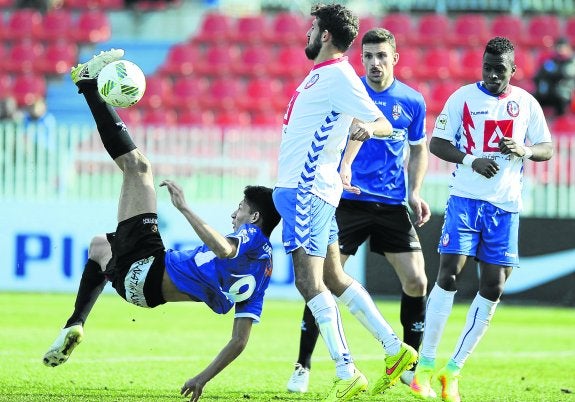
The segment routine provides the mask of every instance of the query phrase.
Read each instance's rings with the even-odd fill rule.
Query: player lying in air
[[[238,208],[231,215],[234,232],[226,236],[221,235],[208,225],[189,208],[180,186],[168,179],[161,183],[170,193],[172,203],[185,217],[204,244],[196,249],[178,251],[165,248],[158,230],[157,203],[151,166],[146,158],[133,143],[125,125],[112,107],[104,102],[97,91],[96,77],[105,65],[122,57],[124,52],[120,48],[100,53],[89,61],[72,69],[72,79],[84,96],[96,122],[104,147],[124,174],[118,210],[118,225],[115,233],[93,237],[89,249],[89,257],[82,275],[73,313],[43,359],[46,366],[57,366],[65,362],[83,337],[83,327],[89,313],[108,280],[120,295],[129,302],[142,307],[154,307],[168,302],[189,301],[206,303],[215,313],[225,314],[235,305],[235,317],[230,341],[204,370],[184,383],[180,392],[194,402],[199,399],[206,383],[239,356],[247,344],[253,322],[258,322],[262,311],[264,293],[269,283],[272,270],[272,248],[268,237],[281,219],[272,202],[272,189],[260,186],[247,186]]]

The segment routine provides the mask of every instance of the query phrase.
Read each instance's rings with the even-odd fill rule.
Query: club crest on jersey
[[[392,118],[395,120],[399,119],[402,113],[402,109],[401,105],[397,104],[394,104],[392,108]]]
[[[519,113],[519,106],[517,102],[513,101],[509,101],[507,104],[507,110],[508,114],[512,117],[517,117]]]
[[[319,74],[314,74],[306,84],[305,87],[305,89],[307,89],[314,85],[319,79]]]
[[[447,246],[448,245],[450,241],[449,234],[447,233],[445,233],[442,238],[441,241],[443,246]]]

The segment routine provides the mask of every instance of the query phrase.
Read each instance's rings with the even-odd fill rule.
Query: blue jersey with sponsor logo
[[[240,226],[239,230],[227,236],[238,240],[237,254],[231,258],[219,259],[206,245],[190,250],[179,251],[170,249],[166,251],[165,261],[166,271],[175,285],[180,291],[204,302],[216,313],[225,314],[235,305],[235,317],[248,317],[257,322],[260,318],[262,310],[264,293],[269,284],[272,268],[272,248],[269,239],[264,235],[259,227],[251,224],[247,224]]]
[[[404,168],[404,162],[408,149],[405,144],[415,145],[426,141],[425,128],[425,104],[422,94],[403,83],[395,79],[390,87],[381,92],[374,91],[366,82],[366,77],[361,79],[369,95],[393,126],[393,134],[388,137],[374,137],[363,143],[352,165],[352,184],[360,188],[362,192],[358,195],[347,192],[342,193],[342,198],[346,199],[394,204],[405,204],[407,195],[406,176]]]

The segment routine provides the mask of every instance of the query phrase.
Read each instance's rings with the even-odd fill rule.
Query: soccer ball
[[[99,94],[105,102],[115,107],[125,108],[133,105],[141,99],[146,89],[146,82],[145,77],[141,69],[135,63],[125,60],[118,60],[107,65],[102,69],[97,78],[97,85]]]

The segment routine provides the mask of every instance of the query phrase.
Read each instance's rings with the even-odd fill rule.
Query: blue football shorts
[[[335,207],[312,193],[295,188],[275,188],[273,194],[274,203],[283,220],[282,240],[286,253],[290,253],[297,249],[302,247],[308,255],[325,257],[327,253],[327,247],[338,240],[338,229],[335,217]]]
[[[464,198],[456,196],[450,196],[447,202],[444,222],[438,248],[439,254],[454,254],[471,256],[483,262],[496,265],[514,267],[518,266],[518,242],[519,214],[515,212],[509,212],[501,209],[486,201]]]

